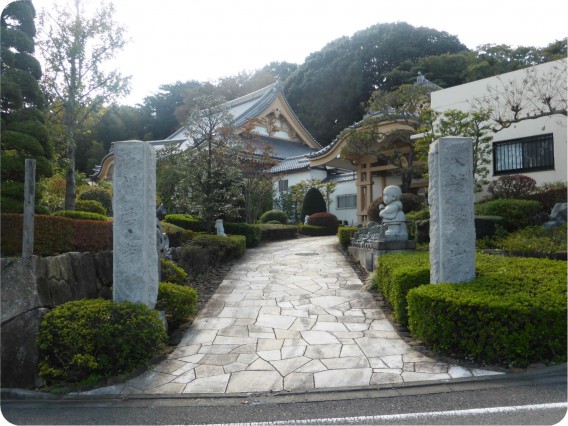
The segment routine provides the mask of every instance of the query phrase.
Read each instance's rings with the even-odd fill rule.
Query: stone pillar
[[[470,138],[445,137],[436,141],[431,145],[429,155],[429,189],[430,219],[430,247],[431,283],[453,282],[451,283],[468,282],[475,278],[475,237],[473,179],[473,161],[472,142]]]
[[[33,256],[34,244],[34,223],[35,201],[35,183],[36,161],[35,159],[25,159],[25,174],[24,197],[23,235],[22,246],[22,257],[25,258]]]
[[[156,219],[156,155],[154,150],[147,142],[137,141],[126,141],[114,143],[113,204],[113,300],[118,302],[127,301],[146,304],[149,308],[154,308],[157,300],[158,280],[158,271]]]

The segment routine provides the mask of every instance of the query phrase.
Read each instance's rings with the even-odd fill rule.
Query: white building
[[[567,126],[566,115],[556,114],[537,118],[525,119],[493,134],[490,180],[508,174],[522,174],[535,179],[538,185],[548,182],[567,181]],[[452,109],[466,111],[471,111],[476,105],[489,103],[497,111],[511,115],[510,106],[495,103],[495,95],[499,93],[521,100],[525,110],[521,112],[521,118],[525,117],[527,113],[531,116],[540,116],[544,105],[534,105],[530,99],[535,97],[531,93],[531,86],[539,85],[538,89],[542,91],[546,90],[554,96],[553,102],[566,110],[566,59],[563,59],[445,89],[431,93],[431,106],[435,111],[442,112]],[[484,197],[485,191],[477,195],[478,199]]]

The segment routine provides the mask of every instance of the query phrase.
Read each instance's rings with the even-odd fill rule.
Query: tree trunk
[[[66,181],[65,204],[65,210],[75,210],[76,183],[75,176],[75,149],[72,143],[68,145],[67,154],[67,159],[68,161],[66,173]]]

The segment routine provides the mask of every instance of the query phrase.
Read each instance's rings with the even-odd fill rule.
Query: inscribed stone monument
[[[114,143],[115,167],[113,177],[113,300],[118,302],[127,301],[144,304],[153,309],[157,301],[158,281],[158,263],[156,223],[156,155],[154,150],[147,142],[137,141],[126,141]]]
[[[431,283],[451,282],[455,283],[472,281],[475,277],[475,233],[474,210],[473,181],[473,161],[472,142],[470,138],[444,137],[431,144],[429,155],[430,252],[431,276]]]

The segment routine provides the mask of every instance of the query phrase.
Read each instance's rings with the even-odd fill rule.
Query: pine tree
[[[23,190],[26,158],[36,159],[36,178],[51,175],[50,161],[53,152],[49,140],[43,112],[45,101],[44,95],[38,83],[42,73],[40,64],[33,56],[35,46],[34,39],[36,32],[34,21],[35,10],[31,1],[21,0],[7,4],[1,15],[1,182],[1,212],[21,212],[23,208]]]

